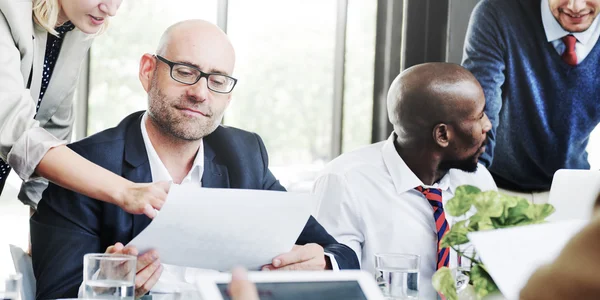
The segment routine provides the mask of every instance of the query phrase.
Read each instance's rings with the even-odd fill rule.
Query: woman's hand
[[[134,214],[144,214],[150,218],[154,218],[158,212],[156,211],[161,209],[166,199],[170,186],[170,182],[164,181],[158,181],[160,182],[148,183],[132,183],[119,193],[117,197],[113,202],[129,213]]]

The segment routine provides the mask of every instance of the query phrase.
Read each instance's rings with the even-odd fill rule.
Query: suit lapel
[[[202,187],[211,188],[230,188],[230,185],[227,167],[219,162],[216,156],[215,148],[214,149],[210,138],[203,138],[204,148],[204,169],[202,179]]]
[[[131,123],[127,129],[124,151],[123,177],[124,177],[134,182],[144,183],[142,182],[152,182],[152,177],[147,154],[141,131],[141,120],[144,112],[141,112],[136,118],[136,120]],[[151,219],[144,215],[132,215],[133,220],[132,233],[132,238],[137,235],[150,224]]]

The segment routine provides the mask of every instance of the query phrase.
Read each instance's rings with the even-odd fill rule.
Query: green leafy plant
[[[456,251],[458,255],[469,259],[471,265],[466,272],[469,277],[469,283],[473,286],[478,298],[480,299],[491,293],[499,292],[498,288],[489,274],[486,268],[474,251],[467,253],[463,252],[461,246],[469,242],[467,234],[470,232],[511,227],[534,224],[544,223],[546,218],[554,212],[554,207],[549,204],[533,204],[523,198],[501,194],[495,191],[482,192],[479,188],[468,185],[464,185],[457,188],[454,197],[448,201],[444,208],[445,213],[455,217],[464,216],[464,220],[455,223],[441,240],[440,247],[449,247]],[[432,280],[434,288],[449,300],[457,300],[456,281],[450,269],[445,267],[438,270],[433,276]],[[470,211],[475,207],[476,212],[467,219],[466,215]]]

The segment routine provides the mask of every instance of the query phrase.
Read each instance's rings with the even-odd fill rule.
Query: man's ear
[[[432,133],[433,135],[434,142],[441,147],[444,148],[448,147],[450,139],[451,139],[452,135],[451,128],[447,124],[441,123],[435,126]]]
[[[145,91],[149,92],[150,87],[153,76],[155,76],[155,72],[157,60],[153,55],[147,53],[142,56],[140,61],[139,72],[139,78]]]

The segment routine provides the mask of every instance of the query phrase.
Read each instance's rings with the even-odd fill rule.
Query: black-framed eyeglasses
[[[173,79],[178,82],[189,85],[192,85],[196,83],[202,78],[206,78],[207,82],[207,87],[212,91],[225,94],[230,93],[233,89],[237,82],[237,79],[223,74],[213,73],[206,73],[194,66],[184,63],[173,62],[159,55],[153,55],[159,60],[170,66],[170,74]]]

